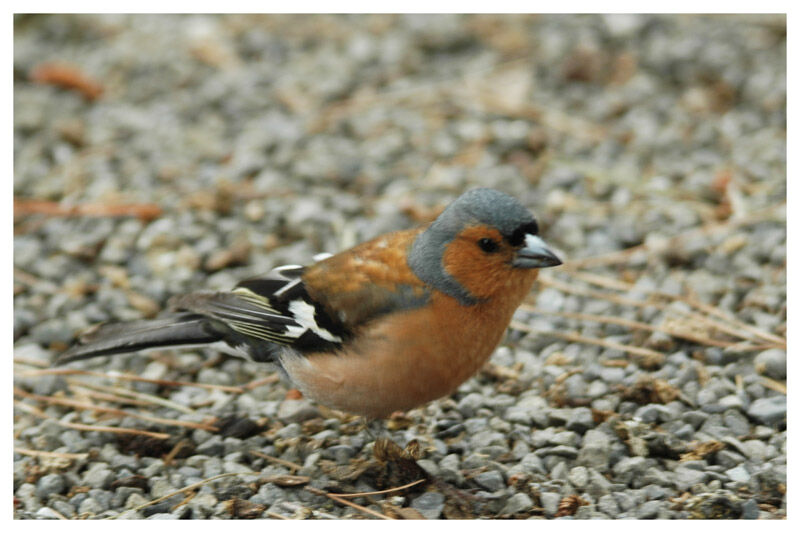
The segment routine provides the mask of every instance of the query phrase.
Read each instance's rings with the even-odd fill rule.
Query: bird
[[[483,366],[502,339],[514,313],[533,286],[539,270],[563,263],[541,238],[536,217],[514,197],[490,188],[474,188],[460,195],[429,224],[385,234],[308,265],[284,265],[261,277],[244,280],[228,291],[201,291],[171,297],[167,311],[154,319],[102,324],[92,328],[55,359],[58,365],[89,358],[160,349],[206,346],[259,363],[271,363],[306,397],[331,408],[376,421],[449,395]]]

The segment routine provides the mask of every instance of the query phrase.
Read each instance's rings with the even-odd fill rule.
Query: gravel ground
[[[369,518],[373,517],[656,518],[784,518],[786,513],[786,79],[785,18],[775,16],[99,16],[17,16],[14,41],[15,229],[14,246],[15,518]],[[543,274],[535,302],[520,309],[510,332],[485,369],[448,398],[394,417],[378,432],[398,446],[380,445],[359,420],[309,403],[261,366],[202,351],[166,352],[76,363],[73,374],[53,374],[48,363],[80,330],[100,321],[152,317],[173,293],[202,288],[224,288],[279,264],[308,262],[318,252],[335,252],[378,234],[424,222],[462,191],[481,184],[513,194],[536,212],[545,236],[568,262]],[[362,507],[350,507],[329,493],[375,491],[423,479],[406,490],[349,499]]]

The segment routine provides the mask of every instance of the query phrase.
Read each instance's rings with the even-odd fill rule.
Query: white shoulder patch
[[[310,330],[321,338],[330,342],[341,343],[342,339],[323,328],[319,327],[315,319],[315,308],[310,304],[302,300],[294,300],[289,305],[288,309],[293,314],[295,321],[300,325],[296,326],[287,326],[287,335],[296,338],[301,336],[306,330]]]
[[[312,257],[315,262],[319,262],[329,258],[333,256],[333,254],[325,252],[324,252],[316,254]]]

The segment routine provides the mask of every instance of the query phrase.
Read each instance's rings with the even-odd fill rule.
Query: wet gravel
[[[43,200],[44,204],[16,204],[14,247],[14,502],[16,518],[374,518],[325,494],[373,491],[429,478],[411,489],[351,500],[375,513],[402,518],[784,518],[786,511],[786,86],[785,19],[777,16],[56,16],[16,16],[14,44],[14,189],[17,200]],[[264,367],[203,351],[166,352],[76,363],[69,368],[96,372],[68,375],[42,372],[79,331],[97,322],[154,316],[172,294],[201,288],[221,290],[282,263],[307,263],[318,252],[336,252],[375,235],[424,222],[462,191],[479,184],[507,191],[535,210],[546,238],[567,261],[544,275],[533,307],[524,307],[488,366],[450,397],[390,419],[379,430],[298,397]],[[400,446],[381,452],[375,432]],[[152,381],[117,379],[114,373],[132,374]],[[86,426],[121,428],[129,433],[90,430]],[[166,381],[203,382],[205,389]],[[58,77],[52,64],[71,66]],[[131,204],[141,216],[123,216]]]

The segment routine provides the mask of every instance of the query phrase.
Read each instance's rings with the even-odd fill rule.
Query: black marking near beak
[[[561,265],[562,261],[552,252],[541,238],[535,235],[530,234],[526,234],[523,248],[517,251],[512,263],[515,268],[543,268]]]

